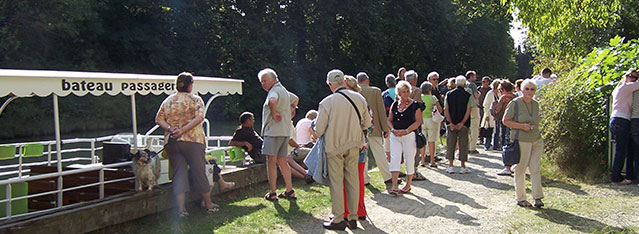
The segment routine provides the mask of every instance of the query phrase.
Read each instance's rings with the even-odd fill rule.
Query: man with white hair
[[[470,172],[468,168],[466,168],[465,163],[467,160],[469,139],[468,135],[470,124],[469,118],[471,110],[472,100],[471,94],[465,91],[466,83],[466,79],[463,75],[459,75],[455,79],[456,88],[450,91],[446,95],[444,112],[448,123],[447,134],[447,158],[449,161],[449,165],[445,172],[452,174],[454,173],[453,164],[457,142],[459,142],[459,159],[461,162],[461,174],[465,174]]]
[[[318,136],[325,136],[325,144],[326,160],[329,176],[333,219],[323,224],[324,228],[332,230],[343,230],[347,227],[357,229],[357,216],[359,192],[358,167],[359,150],[364,144],[364,131],[372,125],[366,101],[363,96],[356,92],[348,90],[344,83],[344,72],[335,69],[328,72],[327,77],[327,84],[333,93],[322,100],[319,105],[319,109],[316,125],[316,132]],[[343,220],[345,211],[344,206],[344,190],[346,194],[347,206],[349,211],[348,221]]]
[[[268,92],[266,99],[263,105],[262,120],[262,135],[264,138],[262,149],[262,153],[267,155],[267,171],[270,188],[270,192],[265,195],[265,199],[272,201],[278,200],[278,198],[296,199],[291,180],[291,173],[290,168],[287,162],[288,148],[288,144],[291,132],[291,102],[289,93],[279,81],[277,75],[273,69],[265,68],[258,73],[258,78],[264,90]],[[276,193],[277,170],[276,163],[278,164],[286,185],[286,191],[278,195]]]
[[[410,70],[405,73],[406,82],[407,80],[410,84],[411,86],[411,91],[410,98],[414,100],[423,105],[423,101],[421,98],[422,93],[421,88],[417,87],[418,81],[418,75],[415,70]],[[421,159],[420,154],[420,153],[419,149],[416,153],[415,158],[415,175],[412,180],[418,181],[422,181],[426,179],[422,174],[417,171],[417,166]],[[421,125],[418,129],[418,132],[421,132]]]
[[[380,89],[370,85],[370,80],[368,76],[365,72],[359,72],[356,77],[361,88],[360,94],[365,98],[372,113],[373,117],[373,130],[368,139],[368,149],[370,149],[384,181],[387,183],[391,183],[391,175],[389,169],[389,163],[385,155],[383,144],[383,138],[387,137],[390,130],[386,116],[385,108]],[[368,183],[370,178],[368,171],[368,157],[366,157],[366,161],[365,169],[366,167],[364,182]]]

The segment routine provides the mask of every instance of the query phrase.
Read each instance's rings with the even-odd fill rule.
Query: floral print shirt
[[[189,93],[180,92],[171,95],[164,100],[159,109],[156,116],[156,122],[162,120],[166,121],[171,127],[182,127],[188,124],[193,119],[199,116],[204,117],[204,103],[200,96]],[[176,140],[205,144],[205,135],[202,124],[200,124],[187,131]]]

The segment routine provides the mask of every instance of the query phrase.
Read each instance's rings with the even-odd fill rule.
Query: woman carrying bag
[[[531,207],[532,205],[526,199],[526,186],[525,177],[526,167],[530,171],[532,194],[534,201],[534,206],[539,208],[543,206],[542,198],[544,197],[542,189],[540,169],[540,161],[544,145],[538,125],[541,119],[540,114],[539,103],[533,100],[537,87],[534,81],[527,79],[521,84],[522,87],[523,97],[514,99],[508,104],[502,123],[511,129],[511,136],[515,136],[519,146],[520,152],[520,159],[514,170],[515,176],[514,175],[517,205],[524,207]]]

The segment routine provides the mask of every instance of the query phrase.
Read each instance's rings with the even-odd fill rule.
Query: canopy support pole
[[[9,103],[18,98],[19,97],[13,96],[12,96],[3,103],[1,107],[0,105],[0,115],[1,115],[3,111]]]
[[[54,123],[56,143],[56,147],[57,169],[58,173],[62,172],[61,148],[61,139],[60,128],[59,113],[58,96],[55,94],[53,94],[54,119]],[[57,207],[62,207],[63,203],[63,191],[62,193],[63,185],[63,180],[62,176],[58,176],[57,181],[57,187],[58,191],[57,198]]]
[[[136,109],[136,104],[135,93],[131,95],[131,101],[132,117],[133,137],[134,148],[134,152],[137,152],[138,148],[137,135],[138,134],[137,129]]]
[[[222,95],[218,93],[218,94],[213,95],[211,98],[209,98],[205,106],[204,114],[204,118],[206,119],[206,115],[211,104],[214,99]],[[210,124],[206,127],[208,127],[207,132],[210,133]],[[208,147],[208,144],[207,145]]]

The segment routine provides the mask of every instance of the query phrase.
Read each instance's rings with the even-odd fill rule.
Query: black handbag
[[[504,164],[504,165],[511,166],[519,163],[520,161],[520,147],[518,141],[519,130],[516,130],[515,139],[511,142],[503,146],[502,156],[502,160]],[[518,121],[518,107],[517,100],[513,100],[515,101],[515,121]]]
[[[480,128],[480,130],[479,137],[483,137],[487,138],[491,137],[493,132],[493,128],[485,128],[484,127]]]
[[[423,134],[423,133],[415,131],[416,135],[415,134],[416,140],[416,145],[418,149],[419,149],[423,148],[426,144],[426,138]]]

